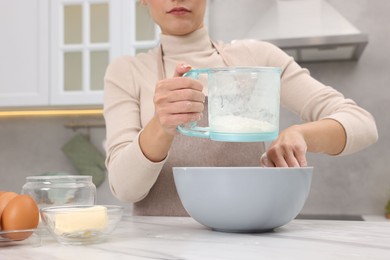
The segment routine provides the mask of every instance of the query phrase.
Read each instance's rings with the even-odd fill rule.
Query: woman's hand
[[[204,107],[205,96],[202,92],[203,86],[199,81],[181,76],[192,68],[188,65],[180,64],[176,66],[175,76],[172,78],[162,80],[157,83],[154,97],[155,115],[161,127],[168,133],[172,135],[178,134],[176,130],[177,126],[186,123],[200,120]]]
[[[292,126],[282,131],[277,139],[273,141],[267,150],[262,156],[260,160],[260,165],[268,167],[302,167],[307,166],[306,153],[307,149],[307,145],[303,135],[299,130],[298,126]]]
[[[293,126],[287,128],[280,133],[278,138],[274,141],[271,144],[260,160],[260,164],[263,166],[274,167],[307,167],[306,152],[321,153],[332,155],[336,155],[342,152],[346,144],[346,134],[344,128],[338,121],[331,119],[323,119],[320,120]]]
[[[173,141],[174,137],[177,133],[176,129],[178,125],[199,120],[201,116],[204,106],[205,96],[202,92],[203,86],[199,81],[181,76],[192,68],[187,65],[179,64],[176,68],[174,77],[162,80],[157,83],[154,96],[155,114],[153,118],[144,128],[140,135],[139,142],[141,150],[148,159],[154,162],[159,162],[165,159]]]

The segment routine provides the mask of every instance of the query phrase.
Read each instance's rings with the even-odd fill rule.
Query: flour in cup
[[[226,116],[216,116],[211,119],[210,125],[211,131],[215,132],[236,133],[255,133],[272,132],[276,130],[275,125],[269,123],[269,122],[257,120],[249,118],[241,117],[230,115]]]

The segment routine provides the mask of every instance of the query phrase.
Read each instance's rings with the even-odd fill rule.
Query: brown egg
[[[17,230],[32,229],[37,227],[39,222],[39,211],[38,207],[36,203],[32,197],[28,195],[18,195],[9,202],[3,211],[1,222],[2,227],[3,231]],[[11,233],[3,235],[9,239],[14,240],[22,240],[28,238],[33,232],[24,232],[22,233]]]
[[[10,201],[18,195],[17,193],[13,192],[9,192],[1,191],[4,193],[0,194],[0,220],[1,222],[1,217],[4,210],[6,206],[9,202]],[[1,223],[0,226],[1,228]]]

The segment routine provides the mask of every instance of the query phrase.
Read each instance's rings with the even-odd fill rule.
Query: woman
[[[282,68],[281,89],[281,105],[300,115],[304,123],[284,129],[262,157],[261,164],[265,166],[292,167],[307,165],[306,152],[312,152],[339,155],[353,153],[365,148],[377,140],[377,132],[375,122],[370,114],[332,88],[325,86],[314,79],[291,58],[278,48],[266,42],[243,40],[231,44],[211,42],[203,22],[207,0],[144,0],[140,2],[148,7],[150,14],[161,29],[161,44],[147,53],[131,57],[121,57],[114,61],[107,69],[105,80],[105,97],[104,112],[107,128],[107,164],[111,190],[116,197],[124,201],[134,202],[134,215],[186,215],[175,190],[172,174],[172,166],[258,166],[261,154],[265,152],[263,143],[225,143],[178,135],[176,127],[181,124],[197,120],[203,121],[207,120],[206,86],[193,79],[180,77],[192,68],[239,66],[266,66]]]

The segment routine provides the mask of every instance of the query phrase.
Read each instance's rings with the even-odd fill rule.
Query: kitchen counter
[[[124,216],[118,227],[106,241],[98,244],[79,246],[62,245],[56,242],[49,236],[43,236],[40,244],[27,244],[11,246],[0,245],[0,260],[35,259],[78,259],[87,260],[112,259],[116,260],[125,259],[163,259],[168,260],[191,259],[221,259],[225,260],[232,259],[238,260],[255,259],[341,259],[345,260],[358,259],[390,259],[390,221],[345,221],[296,219],[284,226],[276,229],[272,232],[247,234],[227,233],[213,231],[196,222],[192,218],[180,217],[144,217]]]

